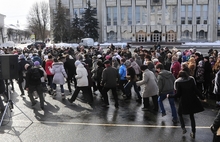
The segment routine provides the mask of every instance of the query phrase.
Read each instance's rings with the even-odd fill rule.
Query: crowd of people
[[[129,44],[124,48],[116,48],[113,44],[105,51],[99,46],[85,49],[82,45],[75,50],[71,48],[65,48],[47,47],[42,50],[39,46],[38,49],[33,48],[29,49],[25,48],[22,50],[18,48],[2,48],[0,54],[17,54],[19,59],[18,63],[19,67],[18,71],[19,75],[17,82],[22,96],[25,95],[25,89],[34,107],[36,103],[33,92],[36,91],[40,99],[40,105],[42,110],[44,110],[44,98],[43,93],[48,93],[54,98],[59,97],[66,99],[64,88],[64,84],[67,83],[68,91],[72,96],[67,99],[72,104],[75,100],[81,90],[85,101],[92,107],[94,106],[93,97],[99,94],[103,103],[102,107],[109,107],[109,89],[114,99],[114,105],[117,110],[120,106],[118,98],[121,95],[126,102],[136,97],[136,103],[143,104],[142,111],[147,111],[151,109],[156,112],[160,111],[162,116],[166,116],[166,111],[163,104],[163,100],[168,99],[171,109],[174,124],[180,121],[183,134],[187,133],[182,115],[188,114],[190,116],[192,131],[189,136],[195,138],[196,129],[194,114],[204,110],[201,102],[211,98],[216,99],[216,105],[220,107],[220,92],[219,88],[220,78],[220,55],[217,50],[210,49],[207,56],[204,56],[194,48],[181,51],[175,48],[170,49],[167,47],[163,48],[158,45],[148,50],[142,47],[138,47],[131,53]],[[175,98],[179,98],[178,108],[176,111]],[[3,103],[0,103],[1,112],[4,108]],[[13,80],[9,80],[14,90]],[[61,87],[59,92],[57,88],[58,84]],[[135,94],[132,94],[132,86],[134,89]],[[150,107],[151,101],[152,99],[153,107]],[[26,82],[24,87],[21,83]],[[5,83],[2,79],[0,83]],[[0,93],[3,93],[0,87]],[[74,87],[70,86],[74,83]]]

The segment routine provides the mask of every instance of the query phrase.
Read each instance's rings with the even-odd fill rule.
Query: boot
[[[62,100],[66,99],[65,98],[65,94],[63,93],[60,95],[62,96]]]
[[[53,90],[53,94],[52,95],[54,100],[56,97],[56,90]]]

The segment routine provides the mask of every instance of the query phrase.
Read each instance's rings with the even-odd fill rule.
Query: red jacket
[[[172,63],[171,67],[171,71],[175,78],[177,79],[178,77],[179,71],[181,70],[181,66],[179,62],[178,61],[174,61],[176,62]]]
[[[51,67],[52,69],[53,60],[49,59],[47,60],[46,61],[45,66],[45,70],[47,75],[54,75],[50,72],[49,67]]]

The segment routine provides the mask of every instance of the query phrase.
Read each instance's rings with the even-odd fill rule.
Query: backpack
[[[41,78],[42,76],[40,72],[40,69],[36,68],[32,68],[30,74],[31,74],[30,77],[31,81],[37,81],[38,82]]]

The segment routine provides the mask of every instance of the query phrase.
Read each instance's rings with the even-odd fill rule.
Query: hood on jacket
[[[172,78],[173,74],[172,76],[172,73],[166,70],[160,70],[162,71],[158,74],[160,75],[167,79]]]
[[[53,62],[52,66],[56,66],[54,67],[58,66],[63,65],[63,62]]]
[[[76,67],[79,68],[85,68],[83,64],[81,63]]]

